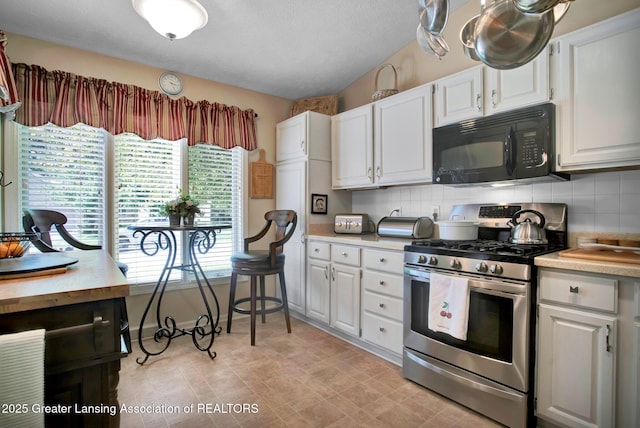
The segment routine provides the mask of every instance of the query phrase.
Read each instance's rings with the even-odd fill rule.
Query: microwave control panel
[[[526,167],[534,167],[540,163],[542,156],[543,150],[538,143],[537,138],[537,131],[529,131],[523,133],[522,137],[521,154],[521,163]]]

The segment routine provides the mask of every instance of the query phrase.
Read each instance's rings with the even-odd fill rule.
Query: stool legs
[[[250,306],[251,328],[251,346],[255,346],[256,312],[256,289],[257,285],[256,276],[252,274],[251,278],[250,291]]]
[[[282,299],[282,303],[284,311],[287,328],[288,333],[291,333],[291,327],[289,313],[288,302],[286,290],[286,287],[284,271],[279,271],[279,280],[281,289]]]
[[[232,319],[233,314],[235,305],[235,299],[237,279],[238,274],[232,271],[230,286],[229,299],[228,314],[227,329],[227,333],[230,333],[231,329]]]
[[[265,276],[261,274],[260,279],[260,284],[261,306],[261,313],[262,321],[263,325],[266,321],[266,309],[265,288]]]

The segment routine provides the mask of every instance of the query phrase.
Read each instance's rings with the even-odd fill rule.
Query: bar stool
[[[256,312],[260,313],[264,324],[266,314],[284,310],[288,334],[291,333],[291,329],[286,290],[284,270],[285,256],[283,252],[283,246],[290,239],[294,232],[297,224],[297,215],[295,211],[289,210],[275,210],[267,212],[264,216],[266,223],[258,234],[244,239],[244,252],[233,254],[231,258],[232,267],[227,326],[227,333],[231,332],[232,317],[234,312],[251,315],[251,346],[255,346],[255,334]],[[265,296],[265,275],[272,275],[278,273],[282,297]],[[259,250],[249,251],[249,244],[257,241],[264,237],[270,229],[272,224],[275,224],[275,241],[269,244],[269,250]],[[235,296],[238,275],[250,276],[250,297],[241,298],[236,300]],[[256,289],[258,276],[260,280],[260,307],[256,309]],[[250,309],[241,309],[238,305],[245,302],[250,302]],[[277,306],[270,308],[265,307],[267,301],[276,302]]]

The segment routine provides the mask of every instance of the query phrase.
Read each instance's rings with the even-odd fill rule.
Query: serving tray
[[[27,255],[17,258],[0,259],[0,279],[5,279],[57,273],[61,273],[69,266],[78,262],[77,258],[59,254],[50,254],[44,255],[37,254],[33,255]]]

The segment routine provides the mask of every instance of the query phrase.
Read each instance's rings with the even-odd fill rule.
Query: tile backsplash
[[[425,216],[432,217],[432,208],[437,205],[440,210],[440,219],[447,219],[453,205],[475,203],[559,202],[568,204],[568,230],[574,232],[640,233],[640,170],[579,174],[573,174],[568,182],[549,182],[498,188],[478,186],[468,187],[452,187],[444,185],[407,186],[363,191],[354,191],[352,197],[352,211],[359,213],[368,213],[375,223],[395,209],[401,209],[401,216]]]

